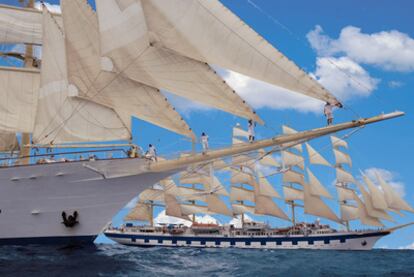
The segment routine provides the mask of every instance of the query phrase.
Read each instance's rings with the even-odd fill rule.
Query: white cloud
[[[44,2],[45,5],[49,12],[54,13],[61,13],[61,9],[60,5],[56,4],[51,4],[47,2]],[[35,8],[39,10],[42,10],[42,6],[41,2],[36,2],[35,4]]]
[[[338,39],[333,39],[324,34],[322,27],[318,25],[306,35],[313,48],[317,51],[319,56],[331,56],[339,54],[344,54],[348,57],[359,63],[367,64],[376,66],[386,70],[399,71],[414,71],[414,39],[406,34],[395,30],[378,32],[370,34],[362,33],[360,28],[352,26],[347,26],[342,29]]]
[[[403,82],[397,81],[389,81],[388,84],[389,87],[395,89],[395,88],[399,88],[403,86],[404,84]]]
[[[154,218],[154,223],[155,225],[166,224],[182,224],[186,226],[190,226],[193,224],[192,223],[189,219],[188,221],[183,219],[169,216],[168,217],[165,213],[165,209],[158,214],[156,218]],[[221,224],[215,218],[209,215],[205,215],[203,216],[196,216],[195,218],[196,222],[200,223],[211,224]]]
[[[304,112],[312,112],[319,113],[322,109],[323,104],[322,102],[306,96],[292,92],[288,90],[275,86],[269,84],[232,71],[226,71],[223,75],[223,77],[230,86],[249,104],[255,109],[266,108],[283,110],[292,109]]]
[[[350,58],[346,57],[334,58],[336,57],[317,57],[317,66],[316,71],[311,75],[316,79],[324,86],[338,97],[342,102],[354,97],[365,97],[370,95],[376,88],[379,80],[371,77],[368,72]]]
[[[363,171],[364,174],[373,181],[376,182],[377,178],[376,179],[376,174],[377,174],[383,178],[401,197],[405,197],[405,187],[404,183],[401,182],[396,180],[397,176],[397,174],[392,172],[385,169],[377,168],[373,167],[367,169]]]
[[[400,247],[397,249],[404,250],[414,250],[414,242],[410,244],[405,246]]]

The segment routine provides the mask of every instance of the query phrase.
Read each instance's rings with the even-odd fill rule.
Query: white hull
[[[170,247],[188,247],[211,248],[235,248],[258,249],[303,249],[336,250],[371,250],[377,241],[384,236],[390,233],[386,231],[375,231],[362,233],[356,232],[337,233],[322,235],[312,235],[306,236],[300,235],[267,237],[269,236],[247,236],[227,237],[215,235],[207,236],[194,236],[150,235],[137,235],[132,232],[122,232],[114,230],[105,231],[105,235],[111,239],[121,244],[134,246],[149,247],[153,246]]]
[[[110,160],[86,161],[63,163],[58,163],[0,168],[0,244],[48,243],[93,242],[94,238],[100,233],[116,213],[132,198],[159,181],[176,172],[152,173],[145,173],[146,161],[138,159],[114,159]],[[121,176],[123,171],[142,169],[142,174],[127,177],[109,178],[105,179],[103,175],[86,167],[106,168],[107,172]],[[70,215],[77,211],[79,223],[72,227],[66,227],[62,222],[62,210]]]

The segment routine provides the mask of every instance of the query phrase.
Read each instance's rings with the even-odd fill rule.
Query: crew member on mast
[[[146,157],[152,160],[153,161],[157,161],[157,157],[156,150],[155,146],[154,146],[151,144],[149,144],[149,147],[146,153]]]
[[[201,140],[203,151],[204,154],[208,149],[209,148],[208,141],[208,135],[207,135],[203,132],[201,136]]]
[[[327,119],[327,125],[331,125],[333,122],[333,107],[335,107],[328,102],[327,101],[324,107],[324,113]]]
[[[250,143],[254,141],[255,139],[255,131],[254,129],[256,124],[251,118],[248,122],[248,132],[249,138],[248,138]]]

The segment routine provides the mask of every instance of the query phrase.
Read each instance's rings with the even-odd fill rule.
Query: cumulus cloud
[[[397,174],[385,169],[377,168],[373,167],[367,169],[363,171],[364,176],[365,175],[373,181],[376,182],[377,178],[376,177],[377,174],[383,178],[396,192],[398,194],[402,197],[406,196],[405,195],[405,187],[404,183],[401,182],[396,180],[399,176]]]
[[[230,225],[234,225],[237,228],[241,228],[242,226],[241,215],[238,215],[238,216],[232,219],[229,223]],[[253,222],[253,219],[247,215],[245,213],[244,217],[244,221],[247,222]]]
[[[403,86],[404,84],[403,82],[397,81],[389,81],[388,84],[389,87],[395,89],[395,88],[399,88]]]
[[[370,95],[376,88],[380,80],[371,77],[370,74],[357,63],[348,57],[342,57],[338,58],[332,57],[317,57],[317,66],[316,71],[311,75],[325,87],[336,95],[340,100],[345,101],[354,97],[365,97]]]
[[[385,31],[369,34],[363,33],[360,28],[352,26],[348,26],[342,29],[338,38],[333,39],[325,34],[321,26],[318,25],[306,35],[311,45],[317,52],[319,56],[325,56],[344,55],[359,63],[367,64],[376,66],[386,70],[395,71],[414,71],[414,39],[408,35],[395,30]]]
[[[169,216],[165,214],[165,209],[158,214],[156,218],[154,218],[154,223],[155,225],[168,224],[182,224],[186,226],[190,226],[193,224],[192,223],[189,219],[188,221],[183,219]],[[200,223],[211,224],[221,224],[215,218],[209,215],[205,215],[203,216],[196,216],[195,218],[196,222]]]

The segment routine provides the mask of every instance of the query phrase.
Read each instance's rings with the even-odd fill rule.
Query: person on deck
[[[146,157],[152,160],[153,161],[157,161],[157,157],[156,150],[155,146],[154,146],[151,144],[149,144],[149,147],[146,153]]]
[[[324,107],[324,113],[327,119],[327,125],[331,125],[333,122],[333,109],[334,105],[333,105],[328,102],[327,101]]]
[[[209,148],[208,141],[208,136],[203,132],[201,136],[201,140],[203,151],[204,154],[208,149]]]
[[[248,122],[248,132],[249,138],[248,138],[250,143],[254,141],[255,139],[255,131],[254,129],[256,124],[255,123],[251,118]]]

